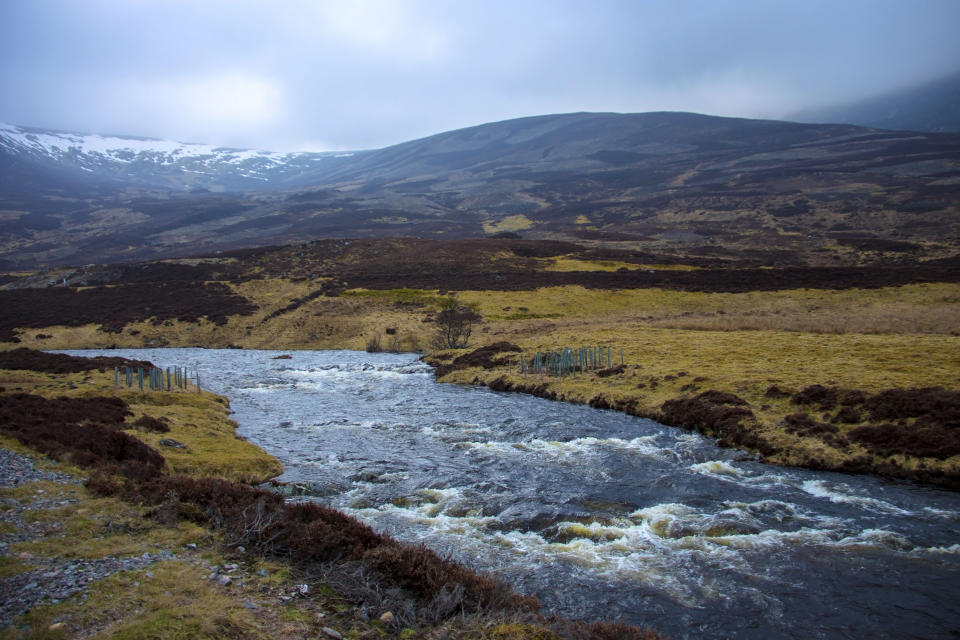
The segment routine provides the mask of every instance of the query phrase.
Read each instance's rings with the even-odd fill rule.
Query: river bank
[[[610,356],[609,365],[561,376],[532,372],[532,355],[546,342],[541,338],[525,341],[526,349],[509,342],[500,342],[480,348],[432,353],[424,359],[436,368],[441,382],[485,385],[495,390],[526,393],[544,398],[618,411],[693,430],[716,439],[721,446],[742,448],[768,463],[812,469],[873,474],[960,490],[960,392],[939,387],[886,387],[877,385],[867,360],[889,363],[887,354],[877,352],[883,341],[860,337],[869,358],[859,358],[860,369],[853,376],[822,361],[817,368],[826,384],[797,384],[811,376],[789,370],[784,358],[803,336],[766,336],[769,342],[779,339],[792,344],[779,350],[771,347],[763,365],[739,378],[700,375],[713,368],[708,357],[701,357],[696,370],[684,370],[684,363],[642,356],[643,364],[636,364],[636,348]],[[727,369],[737,368],[738,337],[728,333],[708,338],[714,342],[709,348],[728,355]],[[816,344],[805,350],[808,358],[832,350],[829,342],[840,343],[843,337],[817,337]],[[620,344],[634,345],[641,340],[629,330],[620,332]],[[664,349],[664,335],[647,336],[647,347]],[[686,349],[699,338],[687,331]],[[838,350],[848,358],[856,352],[849,348]],[[913,347],[921,351],[924,342],[916,338]],[[930,351],[929,358],[943,357]]]
[[[515,595],[508,588],[424,549],[400,544],[337,512],[308,505],[286,504],[278,494],[251,487],[283,471],[277,459],[236,435],[225,398],[195,389],[151,393],[114,388],[112,367],[118,362],[21,351],[5,353],[0,375],[1,447],[5,472],[0,479],[0,589],[8,596],[0,625],[0,637],[163,637],[416,638],[657,638],[656,634],[617,624],[587,624],[539,617],[536,600]]]

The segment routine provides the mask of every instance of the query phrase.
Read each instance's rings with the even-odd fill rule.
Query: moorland
[[[87,600],[43,605],[2,632],[4,638],[63,632],[63,619],[139,637],[178,619],[194,637],[304,636],[339,629],[348,637],[642,637],[643,631],[538,618],[535,603],[419,549],[408,549],[323,509],[290,507],[249,485],[277,475],[278,462],[235,436],[224,399],[205,393],[148,394],[113,388],[109,362],[83,372],[45,361],[39,350],[169,346],[260,349],[356,349],[421,352],[442,382],[478,384],[647,417],[700,432],[767,463],[872,474],[955,489],[960,487],[960,171],[957,135],[883,131],[843,125],[803,125],[677,114],[567,114],[485,125],[334,160],[285,167],[281,182],[257,191],[231,191],[222,172],[184,174],[125,156],[123,166],[143,169],[127,181],[103,156],[87,167],[0,150],[3,234],[0,249],[0,387],[7,428],[0,443],[46,469],[66,470],[87,486],[34,482],[2,490],[6,499],[25,506],[41,540],[9,546],[23,556],[3,555],[2,577],[32,575],[45,563],[177,548],[186,561],[97,581]],[[560,376],[534,368],[539,355],[605,349],[607,363]],[[470,319],[467,340],[452,347],[436,339],[450,308]],[[290,532],[309,542],[332,528],[347,531],[335,551],[347,565],[330,566],[331,549],[296,546]],[[24,436],[36,427],[29,415],[49,416],[59,426],[40,441]],[[224,592],[202,575],[222,571],[244,576]],[[60,511],[34,508],[39,492],[56,494]],[[100,430],[100,440],[76,439],[79,425]],[[5,525],[3,536],[19,536],[24,527]],[[324,585],[306,597],[298,584]],[[316,564],[292,562],[305,552]],[[138,606],[122,613],[132,593]],[[452,624],[449,613],[470,615]]]
[[[621,411],[696,430],[776,464],[879,474],[955,487],[960,479],[960,350],[960,262],[953,258],[887,262],[862,254],[849,267],[779,266],[557,242],[502,238],[478,240],[326,240],[289,247],[249,250],[195,259],[113,265],[21,276],[0,292],[3,307],[17,309],[0,327],[6,343],[40,349],[183,346],[291,349],[383,349],[427,352],[442,381],[478,384]],[[561,378],[521,371],[535,354],[587,346],[611,348],[617,356],[609,368]],[[480,315],[465,349],[441,350],[434,342],[438,314],[449,297]]]

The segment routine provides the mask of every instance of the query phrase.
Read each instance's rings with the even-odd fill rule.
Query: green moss
[[[397,303],[404,303],[428,306],[440,306],[444,298],[426,290],[403,288],[398,289],[377,290],[355,289],[345,291],[341,296],[361,298]]]
[[[289,622],[310,623],[313,618],[313,614],[309,611],[300,608],[294,604],[289,604],[283,608],[282,619]]]
[[[0,556],[0,578],[5,578],[30,571],[34,567],[22,562],[18,559],[5,556]]]
[[[12,550],[50,557],[95,559],[107,556],[126,556],[158,551],[163,549],[180,548],[190,543],[201,544],[214,539],[211,532],[193,523],[181,521],[174,527],[163,526],[145,514],[145,510],[111,498],[89,498],[83,501],[56,509],[34,510],[24,512],[25,521],[40,525],[45,536],[35,540],[20,542],[11,546]]]
[[[50,634],[49,627],[59,620],[70,620],[65,630],[72,631],[73,626],[88,630],[99,630],[98,638],[146,639],[161,638],[262,638],[269,637],[259,626],[250,611],[239,601],[205,577],[200,567],[181,562],[168,562],[155,564],[148,570],[119,573],[89,585],[86,601],[75,597],[61,604],[40,606],[18,619],[15,624],[4,631],[3,638],[41,638],[58,637]]]
[[[491,629],[488,637],[492,639],[513,640],[558,640],[558,636],[548,629],[536,625],[525,623],[503,623],[495,626]]]

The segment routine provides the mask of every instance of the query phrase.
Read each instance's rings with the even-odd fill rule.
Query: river
[[[305,485],[311,498],[342,510],[401,540],[424,543],[475,568],[495,574],[521,592],[536,595],[548,610],[576,618],[616,620],[653,627],[675,638],[956,638],[960,633],[960,497],[958,493],[869,477],[785,468],[757,463],[741,451],[720,449],[703,436],[622,414],[478,388],[434,383],[432,370],[410,354],[371,354],[347,351],[292,352],[188,349],[69,351],[76,355],[117,355],[198,368],[203,386],[229,397],[240,434],[282,459],[286,469],[281,480]]]

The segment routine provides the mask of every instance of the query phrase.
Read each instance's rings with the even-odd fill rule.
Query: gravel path
[[[33,567],[31,571],[0,579],[0,629],[9,626],[14,619],[41,604],[60,602],[68,598],[84,591],[87,584],[107,577],[117,572],[140,569],[159,561],[177,559],[169,550],[122,558],[110,556],[94,560],[78,559],[72,560],[38,557],[28,554],[14,554],[9,548],[16,542],[36,540],[44,535],[39,525],[25,522],[23,518],[24,511],[62,507],[76,501],[52,496],[39,490],[29,502],[24,503],[10,498],[0,498],[0,521],[12,525],[15,531],[0,534],[0,556],[12,556]],[[65,484],[80,484],[83,480],[67,474],[37,469],[29,457],[0,448],[0,487],[11,488],[31,481],[44,480]]]

